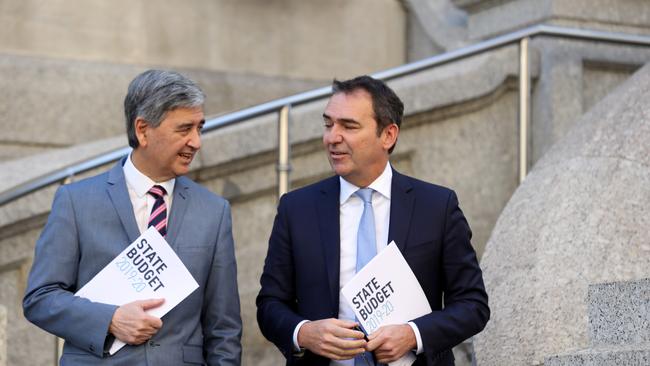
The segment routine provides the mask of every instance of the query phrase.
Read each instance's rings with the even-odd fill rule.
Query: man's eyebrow
[[[178,125],[177,127],[180,128],[185,128],[194,126],[194,122],[190,121],[186,121],[188,122],[183,122]],[[204,119],[200,121],[198,125],[201,127],[205,124],[205,119]]]
[[[360,122],[356,120],[348,118],[343,118],[335,120],[345,124],[360,124]],[[330,116],[324,113],[322,115],[325,120],[333,120]]]

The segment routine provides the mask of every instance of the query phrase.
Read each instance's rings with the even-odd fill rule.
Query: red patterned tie
[[[167,210],[166,205],[164,200],[164,196],[166,193],[165,189],[161,186],[155,185],[147,192],[155,198],[155,200],[150,216],[149,220],[148,227],[154,226],[158,230],[160,234],[164,237],[166,236],[167,224]]]

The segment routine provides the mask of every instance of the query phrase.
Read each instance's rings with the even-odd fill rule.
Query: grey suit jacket
[[[65,343],[61,360],[61,365],[239,365],[241,356],[240,338],[242,330],[229,202],[184,177],[177,178],[174,191],[173,204],[169,217],[167,240],[199,284],[199,288],[162,318],[163,326],[149,342],[139,346],[127,346],[112,356],[106,357],[105,350],[109,325],[116,306],[92,302],[73,295],[140,234],[135,220],[124,177],[122,163],[118,163],[109,172],[75,183],[62,186],[57,191],[48,221],[36,245],[34,260],[23,302],[24,313],[27,319],[43,329],[64,339]]]

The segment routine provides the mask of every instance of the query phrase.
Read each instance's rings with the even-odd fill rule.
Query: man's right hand
[[[306,322],[300,328],[298,334],[298,344],[314,353],[325,357],[332,360],[342,360],[349,359],[365,351],[364,347],[367,343],[364,339],[364,333],[353,329],[357,325],[355,322],[331,318],[320,320]]]
[[[154,335],[162,327],[162,322],[159,318],[146,314],[146,310],[158,307],[164,303],[164,299],[151,299],[135,301],[118,307],[113,315],[109,329],[109,332],[118,339],[128,344],[137,345],[144,343]]]

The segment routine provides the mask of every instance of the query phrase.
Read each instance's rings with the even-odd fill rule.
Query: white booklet
[[[165,302],[161,306],[147,310],[148,314],[161,318],[200,286],[197,283],[180,259],[165,240],[154,227],[150,227],[139,237],[118,255],[91,280],[80,289],[75,295],[97,302],[120,306],[135,301],[156,298],[164,298]],[[126,344],[116,338],[108,352],[112,355]]]
[[[379,253],[354,276],[341,290],[343,296],[354,311],[357,318],[367,333],[371,334],[382,326],[394,324],[405,324],[412,319],[431,313],[431,308],[419,283],[393,240],[386,248]],[[416,359],[415,355],[409,352],[398,360],[389,364],[393,366],[402,366],[411,365]]]

